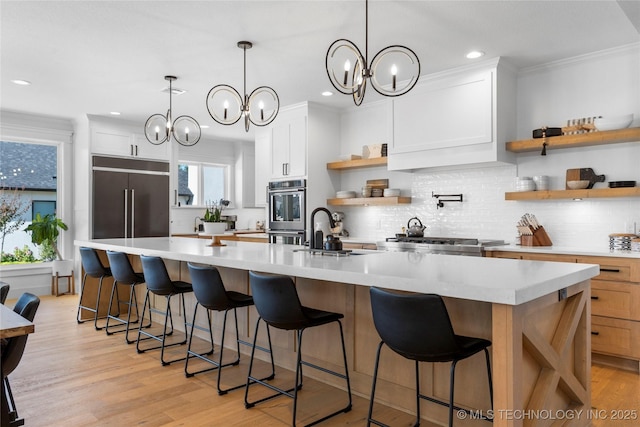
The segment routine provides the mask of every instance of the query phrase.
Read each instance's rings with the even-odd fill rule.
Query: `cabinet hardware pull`
[[[177,190],[178,189],[174,190],[174,205],[177,205],[178,203],[178,195]]]
[[[130,154],[132,157],[134,153],[133,144],[130,144]]]
[[[592,331],[591,334],[597,336],[599,335],[599,332],[595,331]]]
[[[137,158],[138,154],[138,147],[139,146],[135,145],[135,155]]]
[[[128,212],[128,189],[125,188],[124,191],[124,238],[127,238]]]
[[[620,269],[601,268],[600,267],[600,271],[603,272],[608,272],[619,273],[620,271]]]
[[[135,189],[131,189],[131,238],[135,238]]]
[[[591,296],[591,299],[594,300],[599,300],[599,296]]]

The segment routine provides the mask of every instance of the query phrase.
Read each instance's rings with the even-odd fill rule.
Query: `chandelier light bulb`
[[[395,91],[396,89],[396,85],[397,71],[397,67],[394,63],[391,68],[392,80],[392,90]]]

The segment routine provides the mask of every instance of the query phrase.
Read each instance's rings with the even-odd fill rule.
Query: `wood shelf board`
[[[604,198],[627,197],[636,197],[640,196],[640,187],[627,187],[625,188],[603,188],[591,189],[569,190],[530,191],[522,192],[509,192],[505,193],[505,200],[540,200],[563,199],[588,198]]]
[[[411,197],[362,197],[360,198],[339,198],[327,199],[327,205],[344,206],[369,206],[367,205],[375,206],[406,204],[411,204]]]
[[[547,146],[547,150],[559,148],[569,148],[608,144],[640,141],[640,127],[636,127],[607,131],[599,131],[573,135],[564,135],[546,138]],[[541,151],[543,144],[543,138],[538,138],[534,139],[522,140],[506,142],[506,150],[517,153],[524,152]]]
[[[387,157],[379,157],[377,158],[348,160],[344,161],[339,161],[327,163],[327,170],[340,170],[371,167],[382,166],[387,165]]]

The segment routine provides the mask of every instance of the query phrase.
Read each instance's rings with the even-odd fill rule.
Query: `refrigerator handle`
[[[135,189],[131,189],[131,238],[135,238]]]
[[[128,205],[128,189],[125,188],[124,191],[124,238],[127,238],[127,227],[128,223],[127,219]]]

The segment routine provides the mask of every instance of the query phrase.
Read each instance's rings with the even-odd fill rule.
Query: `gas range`
[[[376,242],[378,250],[401,252],[412,252],[477,256],[485,256],[485,247],[505,245],[504,240],[493,240],[469,238],[443,237],[427,237],[398,237],[388,238],[384,241]]]

